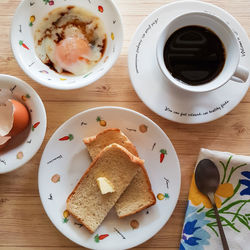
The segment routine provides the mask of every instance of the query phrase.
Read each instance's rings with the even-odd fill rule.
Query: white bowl
[[[6,150],[0,151],[0,174],[6,173],[14,170],[20,167],[29,161],[36,153],[40,147],[44,139],[45,134],[46,130],[47,122],[45,109],[42,101],[39,96],[32,87],[23,81],[17,78],[8,75],[4,75],[0,74],[0,89],[9,89],[10,98],[15,99],[25,104],[29,111],[31,120],[31,125],[30,129],[27,134],[27,138],[20,144],[16,147],[12,147],[10,150]]]
[[[79,0],[63,1],[55,0],[53,1],[37,0],[32,1],[28,0],[23,0],[17,9],[13,19],[11,30],[11,44],[14,55],[19,65],[27,75],[37,82],[43,85],[51,88],[64,90],[81,88],[94,82],[100,78],[113,66],[119,55],[122,47],[123,37],[123,30],[121,16],[116,6],[112,0],[94,0],[88,1]],[[82,7],[96,15],[103,21],[107,37],[107,46],[104,54],[101,60],[91,71],[84,75],[80,76],[67,76],[57,73],[40,61],[35,52],[34,47],[34,40],[33,36],[37,26],[40,22],[47,14],[49,12],[56,8],[71,5]],[[30,17],[35,15],[35,21],[31,27],[30,25]],[[20,45],[20,41],[28,47],[26,48]],[[98,11],[101,5],[103,12]]]

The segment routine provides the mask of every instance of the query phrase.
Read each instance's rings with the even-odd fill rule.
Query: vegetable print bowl
[[[10,140],[6,147],[0,150],[0,175],[14,170],[20,167],[29,161],[36,153],[39,149],[44,139],[45,134],[46,130],[46,126],[47,122],[45,109],[42,101],[39,96],[32,87],[23,81],[17,78],[8,75],[4,75],[0,74],[0,90],[1,94],[4,93],[4,97],[10,99],[15,100],[22,104],[26,107],[30,117],[29,122],[29,126],[26,128],[24,133],[17,135]],[[3,122],[1,119],[0,122],[1,127],[3,126]],[[22,136],[20,141],[20,135]]]
[[[123,37],[123,30],[121,16],[115,4],[110,0],[69,0],[62,1],[58,0],[23,0],[17,9],[13,19],[11,30],[11,42],[13,53],[19,65],[27,75],[37,82],[43,85],[51,88],[64,90],[81,88],[94,82],[100,78],[113,66],[119,55],[122,47]],[[38,37],[39,32],[42,37]]]

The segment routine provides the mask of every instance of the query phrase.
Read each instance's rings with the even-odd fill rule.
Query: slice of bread
[[[138,172],[133,179],[131,183],[116,203],[115,206],[116,212],[119,218],[123,218],[127,216],[132,215],[155,204],[156,203],[156,199],[154,194],[151,188],[151,184],[144,166],[142,167],[144,168],[140,168]]]
[[[121,218],[134,214],[142,210],[155,204],[156,200],[155,196],[151,188],[151,184],[146,171],[144,167],[139,169],[138,173],[136,175],[129,186],[117,202],[115,206],[117,215]],[[138,156],[138,154],[135,147],[127,137],[117,128],[112,129],[107,129],[100,133],[95,136],[82,139],[86,145],[92,159],[94,159],[103,148],[107,145],[112,143],[116,143],[123,146],[134,155]]]
[[[136,157],[123,147],[114,143],[104,148],[91,164],[67,199],[67,208],[68,212],[81,222],[91,233],[94,233],[106,216],[110,210],[112,208],[133,179],[139,169],[143,167],[144,161]],[[114,185],[115,192],[102,195],[97,183],[97,178],[105,177]]]
[[[134,155],[138,157],[138,155],[137,151],[135,147],[130,141],[127,137],[127,136],[122,133],[119,128],[111,128],[105,130],[101,132],[95,136],[88,137],[83,139],[83,141],[87,147],[89,153],[93,161],[94,158],[100,153],[102,149],[109,145],[113,143],[116,143],[124,147],[130,152]]]

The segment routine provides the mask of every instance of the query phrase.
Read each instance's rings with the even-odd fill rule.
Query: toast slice
[[[104,148],[91,164],[67,199],[67,209],[69,213],[77,219],[88,229],[90,233],[94,233],[114,205],[133,179],[139,169],[143,167],[144,161],[136,157],[123,147],[114,143]],[[102,195],[96,180],[100,177],[105,177],[114,185],[115,192]]]
[[[117,202],[115,206],[116,212],[119,218],[122,218],[136,213],[142,210],[155,204],[156,203],[156,199],[151,187],[151,184],[144,166],[139,170],[134,178],[131,183],[122,195]],[[100,133],[95,136],[82,139],[87,147],[87,148],[92,159],[94,159],[103,148],[107,145],[112,143],[116,143],[123,146],[134,155],[138,156],[138,154],[135,147],[127,137],[117,127],[112,129],[107,129]]]
[[[135,147],[127,137],[125,134],[120,131],[120,129],[116,128],[112,128],[104,130],[95,136],[88,137],[83,139],[83,141],[87,147],[89,153],[92,160],[100,153],[102,149],[109,145],[113,143],[117,143],[125,148],[134,155],[138,157],[138,153]]]

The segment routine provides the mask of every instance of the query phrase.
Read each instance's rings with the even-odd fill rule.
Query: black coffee
[[[211,81],[222,71],[225,61],[225,50],[221,41],[215,33],[206,28],[199,26],[186,26],[174,32],[167,41],[164,48],[164,61],[167,68],[174,78],[178,79],[190,85],[200,85]]]

